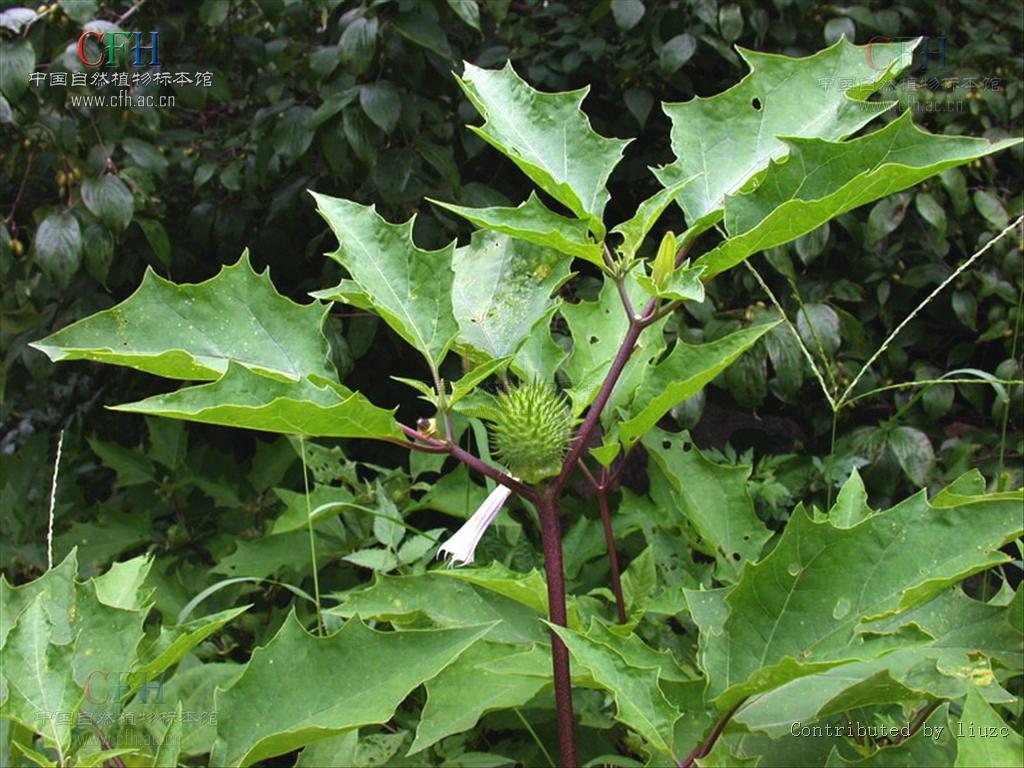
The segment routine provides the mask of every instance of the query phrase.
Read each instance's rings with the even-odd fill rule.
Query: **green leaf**
[[[454,275],[451,299],[454,315],[459,327],[458,342],[469,345],[492,360],[515,354],[536,327],[548,318],[558,302],[551,296],[570,276],[567,260],[548,249],[504,235],[476,231],[469,245],[457,249],[452,260]]]
[[[113,406],[114,410],[286,434],[326,437],[392,438],[402,436],[394,420],[394,412],[374,406],[364,395],[352,391],[328,378],[313,376],[290,382],[263,375],[232,361],[223,376],[215,382],[181,389],[132,403]]]
[[[150,143],[133,137],[127,137],[121,140],[121,146],[136,165],[160,176],[165,176],[170,163],[157,147]]]
[[[811,350],[830,358],[835,355],[841,345],[840,322],[838,314],[829,305],[814,303],[803,305],[798,312],[796,326],[800,336],[806,346]]]
[[[87,226],[82,235],[82,251],[85,257],[85,264],[88,274],[101,283],[105,284],[114,259],[115,246],[113,237],[105,226],[96,221]]]
[[[760,324],[744,329],[707,344],[691,345],[679,340],[665,359],[645,370],[641,381],[634,394],[629,409],[630,417],[620,423],[619,436],[626,448],[641,438],[667,413],[676,405],[697,394],[705,386],[777,324]]]
[[[504,207],[470,208],[432,200],[434,204],[460,215],[478,226],[547,247],[568,255],[581,258],[600,266],[603,262],[601,246],[589,237],[587,225],[581,221],[565,217],[553,212],[542,203],[534,192],[527,200],[515,208]]]
[[[696,51],[697,47],[697,40],[690,33],[683,33],[673,37],[664,44],[659,54],[659,62],[662,72],[669,76],[673,74],[690,60]]]
[[[856,661],[791,681],[767,693],[754,697],[737,712],[736,719],[750,729],[763,732],[775,738],[791,732],[792,723],[809,723],[844,711],[875,704],[915,701],[927,698],[957,698],[976,688],[975,681],[986,675],[992,680],[987,656],[995,657],[1012,668],[1019,668],[1021,660],[1019,639],[1005,623],[1006,610],[970,599],[961,590],[953,588],[906,614],[868,624],[863,631],[895,632],[901,627],[915,624],[934,638],[924,644],[891,652],[871,661]],[[1009,698],[996,684],[981,689],[988,696]]]
[[[328,357],[328,344],[320,329],[329,307],[320,304],[298,305],[276,292],[267,274],[253,271],[246,251],[235,265],[224,267],[218,275],[202,283],[176,285],[148,270],[140,287],[126,300],[112,308],[83,319],[32,345],[55,361],[84,359],[127,366],[170,378],[191,380],[216,379],[226,372],[231,361],[248,368],[295,380],[311,374],[335,378]]]
[[[683,191],[697,176],[692,176],[664,188],[640,204],[635,214],[629,219],[613,228],[612,232],[620,234],[623,238],[623,242],[619,249],[628,255],[634,255],[640,248],[646,236],[668,206],[677,199]]]
[[[502,595],[530,608],[543,616],[548,616],[548,599],[546,581],[544,575],[536,569],[524,573],[511,570],[496,560],[484,568],[465,568],[436,570],[432,573],[449,578],[454,578]],[[579,618],[574,599],[570,598],[568,607],[569,625],[574,628],[579,626]]]
[[[58,645],[67,645],[73,642],[74,636],[68,614],[68,607],[74,604],[75,578],[78,572],[77,550],[72,549],[62,562],[47,571],[37,579],[16,587],[11,587],[7,582],[4,574],[0,574],[0,605],[4,606],[0,613],[0,650],[6,643],[7,637],[18,617],[34,599],[45,593],[49,597],[41,603],[52,628],[52,642]]]
[[[672,753],[673,725],[682,713],[668,701],[658,684],[660,670],[656,667],[635,667],[608,645],[595,642],[585,635],[551,624],[551,628],[565,642],[575,662],[587,670],[598,684],[612,695],[616,704],[616,719],[634,730],[659,751],[665,753]]]
[[[474,29],[480,32],[480,9],[476,0],[447,0],[448,5],[459,18]]]
[[[570,330],[573,341],[572,350],[564,369],[573,384],[566,392],[572,403],[574,415],[581,413],[595,398],[621,345],[628,328],[629,322],[614,281],[606,276],[597,300],[561,305],[561,312]],[[661,321],[646,328],[641,334],[633,354],[627,363],[610,403],[613,410],[619,401],[628,400],[646,366],[664,350],[663,328],[665,323]],[[648,298],[635,279],[627,279],[627,289],[635,307]]]
[[[140,649],[139,656],[139,664],[132,669],[128,679],[133,690],[158,680],[163,672],[178,662],[202,642],[228,623],[248,610],[252,606],[244,605],[204,616],[184,623],[162,627],[159,636],[147,647]]]
[[[636,278],[639,285],[652,296],[682,301],[693,301],[699,303],[705,300],[705,291],[702,279],[704,267],[694,267],[684,264],[670,272],[660,286],[653,276],[637,274]]]
[[[182,712],[182,705],[179,701],[172,718],[161,736],[153,764],[153,768],[177,768],[183,735]]]
[[[397,556],[390,550],[378,548],[369,548],[355,551],[345,555],[342,559],[355,565],[377,572],[385,572],[393,570],[398,567],[399,563]]]
[[[590,88],[560,93],[542,93],[532,88],[520,78],[509,63],[501,70],[485,70],[466,63],[463,76],[457,79],[469,99],[485,119],[484,126],[469,128],[509,158],[541,188],[572,211],[577,217],[585,220],[599,239],[606,233],[602,218],[609,196],[605,185],[629,141],[603,138],[592,130],[589,120],[580,107]]]
[[[914,45],[874,43],[860,48],[844,40],[831,47],[803,59],[736,49],[752,70],[741,82],[716,96],[663,106],[672,123],[671,143],[677,161],[655,173],[665,186],[698,173],[702,179],[688,187],[679,198],[689,226],[703,230],[717,221],[728,195],[735,194],[768,165],[770,159],[784,157],[790,149],[778,136],[797,136],[839,139],[853,134],[879,114],[891,108],[894,102],[866,102],[867,97],[887,83],[909,63]],[[856,85],[842,88],[836,74]]]
[[[637,25],[643,17],[645,12],[645,8],[642,0],[611,0],[611,8],[612,14],[617,26],[624,31],[628,31]]]
[[[451,304],[453,243],[436,251],[425,251],[415,245],[412,238],[414,217],[399,225],[389,223],[377,214],[373,206],[368,207],[349,201],[312,193],[317,202],[318,209],[339,240],[339,249],[329,255],[345,267],[352,279],[352,287],[343,291],[320,291],[315,296],[373,308],[401,336],[424,355],[432,368],[436,369],[458,331]]]
[[[113,563],[105,574],[92,579],[97,599],[105,605],[128,611],[139,610],[147,600],[147,592],[142,589],[152,564],[152,559],[147,556],[140,556],[127,561]]]
[[[719,11],[719,30],[723,38],[726,42],[733,43],[739,38],[743,30],[743,17],[741,7],[734,3],[730,3],[721,7]]]
[[[7,696],[0,711],[5,719],[11,719],[32,730],[42,734],[55,745],[62,754],[66,753],[71,737],[71,720],[82,699],[83,693],[71,678],[70,670],[74,651],[74,644],[57,642],[55,628],[43,606],[50,598],[47,592],[41,592],[30,600],[25,608],[16,618],[2,651],[2,678],[6,685]]]
[[[939,239],[944,239],[947,227],[947,218],[944,210],[932,194],[922,192],[915,195],[915,206],[918,212],[936,231]]]
[[[991,225],[998,230],[1004,229],[1009,224],[1009,216],[1002,203],[999,199],[986,190],[976,190],[973,196],[973,200],[976,208]],[[1019,143],[1019,139],[1011,143]]]
[[[1014,728],[1007,725],[999,715],[985,700],[975,686],[968,689],[961,720],[956,731],[956,759],[954,764],[955,768],[979,768],[991,766],[1004,766],[1008,768],[1019,765],[1024,751],[1024,740]]]
[[[838,528],[851,528],[876,513],[868,505],[868,499],[864,483],[855,467],[849,477],[840,490],[835,503],[828,513],[828,518],[831,523]]]
[[[27,39],[21,39],[15,40],[5,39],[4,45],[0,47],[0,90],[12,103],[16,103],[22,94],[28,89],[30,82],[30,76],[36,65],[36,55],[31,42]]]
[[[87,438],[90,447],[102,461],[103,465],[117,472],[117,482],[122,488],[154,481],[155,477],[155,470],[152,462],[139,451],[126,448],[116,443],[107,443],[94,438]]]
[[[123,231],[131,221],[134,210],[134,201],[131,192],[122,180],[113,174],[106,174],[97,179],[90,178],[83,181],[81,189],[82,200],[88,210],[115,232]]]
[[[816,138],[793,137],[776,140],[788,150],[788,161],[771,163],[758,187],[749,193],[729,194],[725,202],[725,222],[728,238],[696,262],[707,266],[706,279],[734,266],[754,253],[783,244],[812,231],[830,219],[855,208],[908,188],[942,171],[1003,150],[1021,142],[1018,138],[998,141],[931,134],[914,126],[909,110],[884,128],[851,141],[829,141]]]
[[[401,113],[402,99],[397,89],[389,83],[381,81],[360,86],[360,104],[363,110],[373,123],[387,133],[393,132],[397,125]]]
[[[340,631],[324,639],[311,636],[292,613],[267,647],[257,648],[238,680],[229,689],[217,692],[218,738],[210,757],[210,764],[246,766],[285,753],[346,730],[389,720],[399,705],[413,689],[437,675],[489,630],[490,626],[394,632],[378,632],[367,628],[359,619],[351,619]],[[290,685],[280,686],[282,670],[288,672]],[[325,671],[343,669],[346,673],[331,675],[326,685]]]
[[[679,513],[691,524],[705,544],[706,552],[718,559],[717,573],[721,581],[736,581],[744,562],[756,560],[771,534],[757,516],[747,490],[747,482],[751,470],[749,466],[726,466],[712,463],[695,448],[686,433],[674,434],[653,428],[642,441],[670,483],[673,500]]]
[[[35,233],[34,242],[35,261],[49,278],[61,289],[66,289],[81,264],[82,252],[82,239],[80,227],[76,218],[68,213],[50,213],[40,224]]]
[[[700,663],[709,677],[709,693],[720,707],[727,707],[750,694],[761,692],[802,676],[819,672],[851,660],[869,660],[895,647],[921,643],[921,630],[884,636],[859,634],[858,627],[864,620],[905,612],[965,577],[1008,559],[998,548],[1020,534],[1022,527],[1019,512],[1022,493],[958,498],[932,507],[923,491],[891,509],[868,517],[852,528],[840,529],[827,522],[815,522],[799,510],[792,516],[774,550],[757,565],[746,567],[737,586],[725,597],[730,613],[718,636],[701,638]],[[958,547],[946,546],[949,530],[958,530]],[[837,565],[842,564],[844,579],[834,578]]]
[[[494,591],[476,587],[471,584],[452,580],[435,571],[411,576],[376,575],[373,584],[358,590],[334,596],[344,602],[326,612],[348,618],[357,615],[368,621],[387,621],[397,626],[416,624],[425,618],[438,627],[459,627],[496,624],[487,635],[488,641],[499,643],[535,643],[544,641],[546,636],[538,619],[543,615],[536,606],[530,606]]]
[[[376,49],[376,43],[378,24],[376,18],[358,18],[346,27],[340,38],[338,45],[341,62],[353,75],[358,76],[368,71],[372,64]]]
[[[214,713],[214,691],[216,687],[227,688],[242,673],[243,665],[231,663],[206,663],[193,666],[186,669],[179,667],[169,679],[163,682],[159,692],[163,695],[148,695],[144,703],[141,695],[135,696],[125,710],[138,723],[147,730],[138,734],[139,738],[149,738],[158,743],[162,736],[161,726],[172,716],[180,701],[186,713]],[[216,725],[207,718],[200,717],[198,722],[192,722],[183,731],[178,746],[180,755],[191,756],[209,752],[216,738]]]
[[[503,674],[500,670],[504,659],[521,652],[522,646],[518,647],[483,641],[470,648],[452,664],[426,684],[427,696],[409,755],[418,753],[449,735],[466,731],[474,727],[482,716],[491,711],[522,706],[551,684],[550,679],[511,672]],[[489,670],[485,665],[493,665]]]
[[[896,457],[901,468],[907,476],[915,485],[922,486],[927,484],[928,476],[935,462],[935,458],[931,443],[927,436],[921,431],[909,426],[898,426],[886,434],[886,444]]]
[[[387,491],[379,481],[375,485],[376,495],[377,514],[374,516],[372,525],[374,537],[378,543],[390,549],[395,549],[400,543],[405,533],[402,516],[398,509],[388,495]]]

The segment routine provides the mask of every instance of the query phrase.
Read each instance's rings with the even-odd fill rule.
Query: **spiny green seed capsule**
[[[559,474],[564,457],[572,436],[573,420],[567,400],[546,384],[534,382],[511,388],[498,397],[498,407],[491,430],[496,453],[507,466],[513,475],[530,484]]]

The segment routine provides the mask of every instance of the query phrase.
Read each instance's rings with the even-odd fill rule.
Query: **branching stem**
[[[690,768],[695,765],[697,760],[708,755],[712,749],[733,716],[746,700],[745,698],[736,704],[720,718],[704,741],[699,745],[679,764],[679,768]]]

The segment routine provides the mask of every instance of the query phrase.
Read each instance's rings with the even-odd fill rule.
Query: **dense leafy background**
[[[521,176],[464,126],[476,113],[448,73],[462,60],[493,68],[510,59],[533,86],[552,91],[592,85],[585,105],[596,130],[606,136],[637,137],[611,179],[610,221],[623,219],[658,187],[646,168],[670,162],[669,123],[659,104],[719,93],[746,73],[732,44],[792,55],[812,53],[845,33],[857,42],[922,34],[944,38],[943,59],[917,63],[914,89],[898,92],[917,122],[936,132],[993,137],[1020,135],[1023,106],[1020,13],[1010,4],[972,2],[841,5],[687,2],[273,2],[142,3],[122,25],[125,29],[159,29],[166,70],[213,71],[213,88],[163,88],[178,98],[173,110],[91,110],[66,107],[67,88],[28,86],[27,71],[74,69],[73,41],[95,19],[116,23],[133,5],[79,0],[41,6],[28,17],[8,8],[1,17],[0,270],[0,355],[4,356],[0,440],[3,566],[9,581],[22,582],[45,570],[45,525],[57,432],[66,429],[57,501],[55,553],[60,560],[75,546],[82,577],[102,573],[112,561],[148,552],[156,558],[146,577],[168,628],[202,589],[222,584],[193,615],[255,603],[198,652],[203,661],[236,664],[275,634],[292,606],[309,611],[287,586],[310,589],[299,453],[314,467],[316,504],[343,501],[402,516],[428,538],[348,509],[318,530],[322,587],[338,593],[368,581],[371,572],[421,572],[434,536],[477,505],[484,492],[458,472],[430,488],[437,467],[375,444],[311,445],[108,412],[102,407],[160,392],[154,379],[86,364],[55,367],[26,344],[129,295],[147,267],[178,282],[206,279],[248,247],[257,269],[269,266],[277,288],[294,298],[338,281],[338,265],[320,256],[335,245],[305,189],[374,204],[392,222],[418,212],[415,233],[421,247],[439,247],[469,227],[423,197],[476,206],[517,203],[529,192]],[[782,329],[769,335],[701,395],[671,414],[711,459],[728,464],[753,464],[750,488],[756,513],[772,531],[782,529],[797,501],[827,507],[854,466],[860,467],[873,508],[888,507],[922,484],[935,489],[975,467],[993,490],[1020,487],[1024,390],[979,384],[939,384],[912,401],[912,391],[888,391],[833,414],[809,366]],[[835,395],[908,312],[961,261],[1022,211],[1019,146],[840,218],[824,229],[751,261],[817,355],[827,385]],[[970,368],[957,378],[1020,378],[1022,251],[1009,237],[926,308],[880,357],[866,381],[875,387]],[[332,359],[348,383],[411,420],[427,408],[388,374],[425,376],[396,335],[360,312],[339,312],[329,320]],[[741,268],[711,284],[707,301],[672,319],[670,329],[689,342],[716,340],[775,311],[753,275]],[[601,532],[587,504],[577,506],[567,546],[574,593],[605,585]],[[656,473],[640,451],[619,495],[625,558],[670,545],[628,515]],[[528,519],[517,511],[486,544],[496,558],[519,571],[539,564]],[[513,719],[493,723],[516,759],[541,760],[531,736]],[[398,715],[397,731],[350,748],[404,754],[411,728]],[[439,742],[438,759],[487,747],[470,735]],[[665,623],[650,639],[688,659],[694,653]],[[586,712],[594,729],[612,725],[598,696]],[[599,282],[583,280],[566,299],[594,299]],[[974,597],[991,598],[999,580],[971,582]],[[667,551],[661,582],[673,584]]]

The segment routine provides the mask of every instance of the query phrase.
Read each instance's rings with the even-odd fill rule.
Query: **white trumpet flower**
[[[440,546],[437,553],[437,557],[446,557],[449,566],[466,565],[473,562],[476,548],[484,533],[492,523],[511,493],[510,489],[500,483],[488,496],[472,516],[461,526],[459,530]]]

